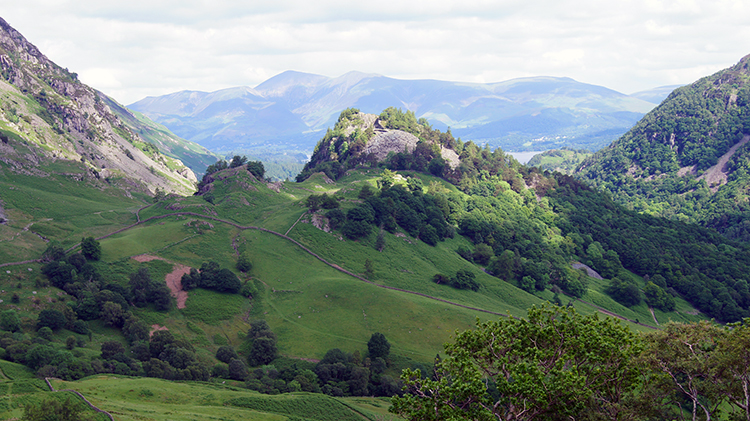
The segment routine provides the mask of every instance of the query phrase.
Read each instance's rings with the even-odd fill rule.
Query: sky
[[[664,85],[687,84],[732,65],[750,52],[750,0],[460,0],[387,0],[365,1],[311,0],[237,1],[208,0],[0,0],[0,16],[57,64],[79,74],[79,79],[126,105],[149,96],[157,96],[184,90],[211,91],[238,86],[254,86],[288,69],[336,78],[352,70],[402,79],[434,79],[463,82],[492,83],[520,77],[543,76],[568,77],[628,94]]]

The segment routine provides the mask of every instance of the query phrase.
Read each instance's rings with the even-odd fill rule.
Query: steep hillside
[[[611,192],[616,200],[637,211],[698,223],[715,228],[733,238],[750,239],[747,219],[750,215],[748,201],[750,156],[746,145],[750,129],[750,55],[734,66],[675,90],[661,105],[648,114],[631,130],[607,148],[602,150],[581,164],[578,174],[598,187]]]
[[[194,142],[187,141],[177,136],[162,125],[153,121],[142,114],[130,110],[103,94],[99,93],[101,98],[118,117],[140,137],[157,148],[159,152],[183,163],[194,172],[196,176],[200,177],[208,166],[216,162],[220,157]]]
[[[118,118],[100,94],[77,80],[77,75],[52,63],[33,45],[0,18],[0,111],[0,130],[5,150],[3,161],[7,170],[49,175],[50,167],[42,165],[62,159],[82,162],[87,170],[82,177],[100,180],[104,185],[113,183],[138,192],[154,192],[158,189],[167,192],[187,194],[192,192],[196,179],[192,171],[180,161],[161,154],[156,147],[140,138],[133,128]],[[18,152],[21,144],[25,145],[23,153],[10,153],[10,148]]]
[[[568,78],[541,77],[517,79],[496,83],[478,84],[428,80],[399,80],[378,75],[352,72],[336,78],[289,71],[273,77],[254,88],[238,87],[209,93],[185,91],[157,97],[146,98],[128,106],[164,125],[183,138],[194,141],[212,150],[229,152],[234,149],[244,149],[258,153],[264,151],[300,151],[308,153],[327,127],[332,126],[341,110],[350,107],[376,114],[389,107],[400,107],[414,112],[416,116],[443,130],[450,126],[455,135],[509,150],[539,150],[565,146],[584,147],[594,150],[604,146],[631,127],[642,115],[654,107],[651,103],[598,86],[578,82]]]

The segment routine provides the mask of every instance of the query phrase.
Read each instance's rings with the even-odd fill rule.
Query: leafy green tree
[[[99,260],[101,257],[101,247],[99,242],[93,237],[87,237],[81,239],[81,253],[86,259],[91,260]]]
[[[119,354],[124,354],[125,350],[124,346],[120,343],[116,341],[107,341],[102,343],[101,348],[101,357],[106,360],[111,359]]]
[[[455,276],[451,278],[450,282],[450,286],[459,289],[469,289],[473,291],[479,291],[480,284],[475,280],[476,275],[472,271],[463,269],[462,270],[458,270]]]
[[[614,299],[624,305],[629,306],[638,305],[641,301],[641,293],[637,285],[629,279],[624,280],[617,277],[613,277],[605,291],[608,294]]]
[[[733,406],[738,408],[737,418],[750,421],[750,319],[746,318],[743,322],[730,325],[724,336],[718,343],[714,355],[717,359],[716,366],[719,372],[726,374],[721,384],[723,393],[726,398]]]
[[[65,250],[59,243],[55,241],[51,241],[42,256],[42,262],[48,262],[60,260],[65,257]]]
[[[59,311],[55,310],[51,310],[45,309],[40,312],[38,316],[37,323],[37,328],[48,327],[53,330],[58,330],[64,327],[66,323],[65,316]]]
[[[647,303],[651,306],[666,311],[672,311],[675,309],[676,305],[674,298],[660,287],[652,282],[649,281],[643,290]]]
[[[379,251],[381,251],[385,248],[386,242],[385,235],[383,231],[380,231],[376,239],[375,245],[375,249]]]
[[[262,319],[252,321],[250,330],[248,332],[247,338],[250,342],[250,352],[248,356],[248,361],[251,366],[265,365],[276,359],[278,352],[276,344],[276,336],[271,330],[266,321]]]
[[[703,419],[710,420],[727,400],[727,395],[723,393],[720,386],[725,380],[721,371],[717,369],[717,343],[721,343],[726,331],[708,321],[702,321],[696,324],[668,323],[662,329],[645,335],[646,350],[638,362],[661,376],[653,377],[649,390],[652,392],[644,397],[660,405],[664,414],[671,408],[681,412],[680,405],[686,401],[693,420]],[[731,346],[723,349],[730,350]]]
[[[260,161],[249,161],[247,164],[247,169],[257,180],[264,181],[265,169],[263,163]]]
[[[252,268],[252,264],[249,258],[245,253],[241,253],[238,257],[237,263],[236,265],[237,269],[244,273],[245,273],[249,272]]]
[[[367,279],[372,278],[374,275],[374,266],[371,260],[370,259],[366,259],[364,265],[364,274]]]
[[[247,368],[245,364],[242,360],[238,359],[231,359],[228,364],[228,371],[229,377],[235,380],[241,381],[245,380],[248,376],[248,372]]]
[[[220,346],[216,353],[216,359],[224,363],[229,363],[233,359],[237,359],[239,358],[235,350],[230,346]]]
[[[27,403],[24,407],[24,414],[21,420],[24,421],[89,421],[94,419],[94,415],[86,413],[86,406],[82,403],[72,399],[68,398],[63,401],[53,398],[49,398],[38,404],[32,403]]]
[[[373,360],[377,358],[387,359],[389,355],[390,351],[390,344],[382,333],[377,332],[372,334],[370,339],[368,342],[368,351],[369,357]]]
[[[637,419],[638,415],[630,413],[625,401],[639,386],[639,370],[632,360],[641,350],[635,334],[609,317],[601,321],[597,316],[581,316],[574,309],[551,306],[542,306],[528,310],[528,319],[509,318],[477,324],[476,329],[458,333],[454,343],[446,344],[446,358],[437,364],[435,379],[425,378],[419,371],[405,370],[401,376],[409,393],[392,399],[392,411],[410,420],[506,420]],[[493,393],[488,393],[489,384],[494,384]]]
[[[230,168],[235,168],[243,165],[247,162],[248,158],[244,156],[235,155],[232,159],[229,165]]]
[[[248,359],[251,366],[256,366],[269,364],[271,362],[277,357],[278,352],[275,337],[262,336],[253,340]]]
[[[38,328],[37,334],[39,337],[47,341],[51,341],[53,337],[53,330],[46,326],[39,329]]]
[[[395,173],[388,169],[385,169],[381,175],[377,182],[378,186],[381,190],[385,190],[389,188],[394,185],[395,179]]]
[[[360,190],[358,194],[358,198],[364,200],[374,195],[374,191],[369,183],[365,183]]]
[[[19,331],[21,328],[21,321],[18,315],[14,309],[4,310],[0,315],[0,327],[3,330],[13,332]]]
[[[494,257],[494,253],[491,247],[484,243],[476,244],[474,251],[472,255],[472,260],[477,263],[481,265],[487,265],[492,257]]]
[[[103,321],[105,325],[121,328],[123,326],[125,319],[125,313],[122,308],[119,304],[107,301],[103,304],[101,312],[100,317]]]

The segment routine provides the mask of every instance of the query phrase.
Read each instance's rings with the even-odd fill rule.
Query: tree
[[[103,321],[105,325],[107,325],[119,328],[123,326],[125,319],[125,313],[122,308],[120,304],[115,303],[107,301],[103,305],[101,310],[100,317]]]
[[[244,273],[245,273],[249,272],[252,268],[252,264],[250,260],[246,254],[245,253],[241,253],[238,257],[237,263],[236,265],[237,269]]]
[[[254,177],[260,181],[264,181],[265,169],[263,163],[260,161],[249,161],[247,164],[247,169]]]
[[[717,358],[717,367],[720,373],[725,373],[725,378],[722,384],[724,395],[731,404],[739,408],[738,412],[743,414],[737,418],[750,421],[750,319],[746,318],[743,322],[730,325],[730,329],[718,343],[714,354]]]
[[[455,276],[451,278],[450,282],[450,286],[459,289],[469,289],[473,291],[479,291],[480,284],[475,280],[476,275],[471,271],[462,269],[458,270]]]
[[[81,239],[81,253],[86,259],[91,260],[99,260],[101,257],[101,247],[99,242],[92,237],[87,237]]]
[[[65,316],[60,312],[56,310],[42,310],[38,316],[37,324],[37,328],[48,327],[53,330],[58,330],[66,325],[66,321]]]
[[[271,330],[266,321],[261,318],[252,322],[250,330],[248,331],[247,338],[251,342],[250,347],[250,353],[248,357],[248,361],[251,366],[264,365],[269,363],[277,357],[276,336]]]
[[[377,332],[372,334],[370,339],[368,342],[368,349],[369,357],[372,361],[377,358],[383,358],[384,360],[388,358],[390,351],[390,344],[382,333]]]
[[[21,322],[19,317],[15,310],[11,309],[3,311],[0,315],[0,328],[3,330],[13,332],[19,331],[21,328]]]
[[[275,337],[262,336],[253,340],[248,360],[251,366],[256,366],[269,364],[271,362],[276,359],[278,351],[277,350]]]
[[[528,319],[509,318],[477,324],[476,329],[458,333],[454,343],[446,344],[447,358],[436,364],[436,379],[423,378],[420,371],[405,370],[402,377],[409,393],[401,397],[394,397],[392,411],[411,420],[442,420],[446,419],[499,420],[637,419],[638,414],[629,413],[623,402],[639,385],[639,370],[632,360],[641,351],[635,336],[628,328],[609,318],[601,320],[596,316],[581,316],[573,309],[546,305],[539,308],[533,307],[528,311]],[[488,385],[493,385],[493,392],[488,394]]]
[[[86,407],[83,403],[69,398],[63,401],[53,398],[49,398],[38,404],[29,403],[24,406],[24,414],[21,420],[24,421],[88,421],[94,419],[92,415],[85,413]]]
[[[230,168],[235,168],[245,164],[247,162],[248,158],[244,156],[235,155],[232,159],[229,165]]]
[[[101,357],[106,360],[111,359],[117,355],[117,354],[121,354],[125,352],[124,346],[120,343],[116,341],[108,341],[102,343],[101,348]]]
[[[230,346],[221,346],[216,353],[216,359],[224,363],[229,363],[233,359],[237,359],[239,358],[237,354],[234,349]]]
[[[389,169],[385,169],[381,175],[380,179],[377,180],[378,187],[382,190],[386,190],[391,187],[394,183],[396,174]]]
[[[239,359],[231,359],[228,364],[228,373],[230,377],[235,380],[242,381],[246,379],[248,375],[247,367],[243,361]]]
[[[644,400],[656,403],[660,418],[665,419],[679,413],[686,407],[691,409],[692,419],[710,419],[725,411],[730,413],[729,420],[750,420],[750,319],[745,318],[743,322],[730,324],[725,329],[707,321],[692,324],[678,323],[669,323],[661,330],[645,335],[646,348],[638,363],[650,368],[655,374],[646,391]]]

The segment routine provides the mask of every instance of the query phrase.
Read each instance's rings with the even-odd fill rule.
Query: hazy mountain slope
[[[61,68],[49,60],[34,46],[0,18],[0,68],[2,75],[0,82],[0,129],[5,139],[13,139],[34,147],[28,149],[33,158],[24,157],[24,162],[9,163],[10,158],[6,154],[6,164],[15,169],[22,167],[27,171],[39,170],[27,167],[30,162],[37,166],[47,160],[63,159],[80,161],[86,165],[89,177],[107,180],[127,180],[128,187],[138,191],[153,192],[158,188],[164,191],[185,194],[192,193],[196,179],[192,171],[178,160],[166,156],[141,138],[113,112],[99,93],[78,81],[76,74]],[[11,148],[19,143],[7,142]]]
[[[651,89],[630,94],[630,96],[636,98],[656,104],[658,104],[668,97],[671,92],[680,87],[685,85],[669,85],[653,88]]]
[[[424,117],[438,129],[452,128],[454,134],[508,150],[529,150],[565,146],[600,148],[624,132],[653,107],[651,103],[598,86],[577,82],[568,78],[541,77],[517,79],[491,84],[463,83],[432,80],[401,80],[374,74],[351,72],[336,78],[289,71],[276,76],[254,88],[238,87],[210,93],[185,91],[158,97],[149,97],[128,106],[167,126],[179,136],[199,143],[213,150],[227,150],[246,148],[310,151],[325,128],[332,126],[342,109],[353,107],[367,113],[378,113],[389,106],[413,111],[418,118]]]
[[[178,137],[163,125],[157,123],[140,113],[129,110],[112,99],[100,92],[100,96],[115,114],[137,134],[149,143],[157,147],[160,152],[170,157],[180,160],[198,176],[202,176],[208,166],[214,163],[221,157],[209,151],[205,147]]]
[[[597,186],[611,192],[616,199],[640,211],[697,222],[714,227],[733,237],[749,238],[746,220],[750,210],[748,203],[750,156],[744,140],[750,133],[750,56],[746,56],[736,65],[676,90],[659,106],[647,115],[631,130],[607,148],[600,151],[580,165],[579,174]]]

